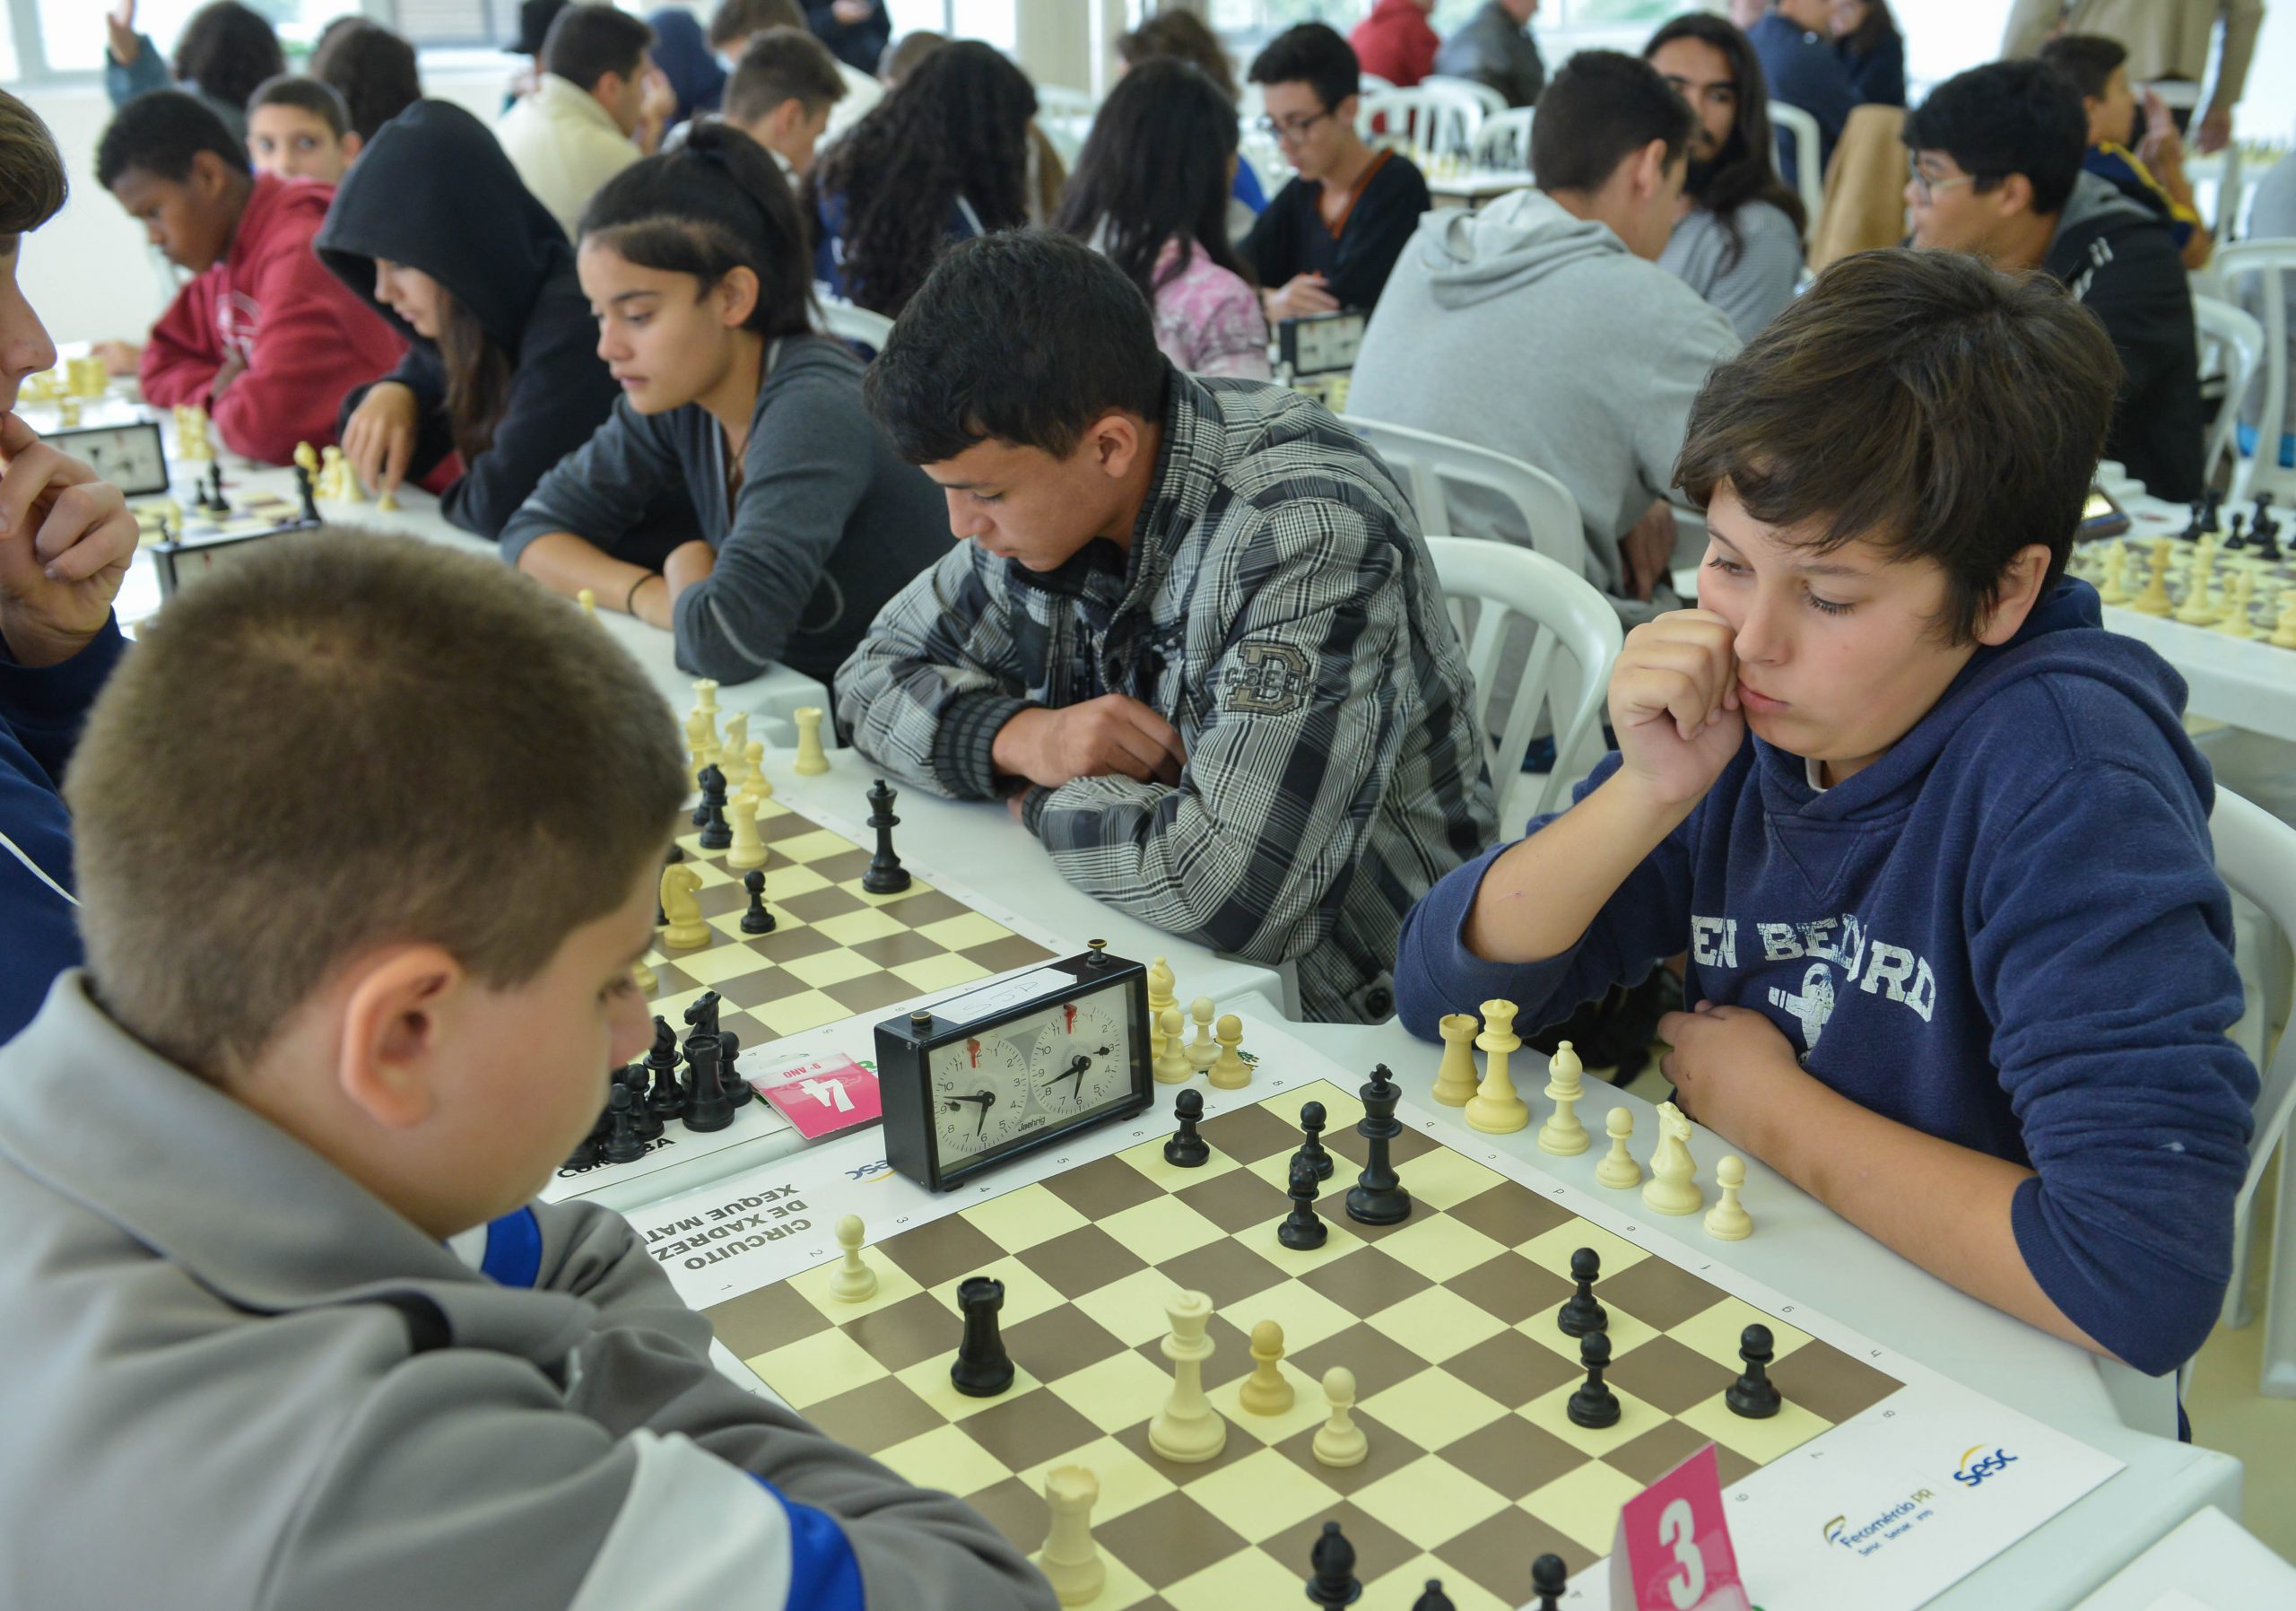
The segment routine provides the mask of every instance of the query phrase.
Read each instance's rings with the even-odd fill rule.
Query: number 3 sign
[[[1715,1450],[1709,1445],[1666,1474],[1622,1507],[1611,1559],[1611,1599],[1614,1607],[1639,1611],[1749,1611],[1750,1600],[1741,1582],[1721,1501]]]

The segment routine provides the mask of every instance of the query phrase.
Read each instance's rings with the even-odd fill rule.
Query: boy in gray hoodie
[[[1366,333],[1350,384],[1350,414],[1437,433],[1520,458],[1557,476],[1575,497],[1585,527],[1587,576],[1613,597],[1630,624],[1669,605],[1673,522],[1662,507],[1692,405],[1709,370],[1740,346],[1726,318],[1657,263],[1678,213],[1693,118],[1678,95],[1648,63],[1620,53],[1591,50],[1571,57],[1542,95],[1531,140],[1535,190],[1518,192],[1478,211],[1430,212],[1400,259]],[[1459,535],[1528,541],[1512,510],[1465,486],[1449,494]]]
[[[174,1605],[184,1611],[763,1607],[767,1611],[950,1611],[1056,1604],[1041,1577],[966,1505],[913,1487],[711,1368],[707,1322],[683,1305],[627,1223],[606,1210],[528,1200],[595,1120],[611,1068],[648,1040],[631,969],[650,938],[658,868],[685,783],[674,721],[639,669],[577,611],[485,560],[337,532],[276,540],[176,599],[98,701],[69,773],[89,968],[63,974],[34,1023],[0,1054],[0,1221],[1,1414],[13,1441],[0,1485],[0,1602],[24,1607]]]

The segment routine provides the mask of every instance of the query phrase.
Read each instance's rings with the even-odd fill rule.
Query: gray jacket
[[[1055,1607],[1048,1586],[1012,1547],[960,1501],[917,1489],[711,1368],[706,1320],[685,1307],[620,1215],[582,1205],[535,1206],[447,1245],[431,1240],[280,1129],[135,1041],[94,1004],[78,971],[62,976],[33,1024],[0,1053],[0,1414],[11,1447],[0,1468],[0,1605],[27,1607],[170,1606],[178,1611],[848,1611],[862,1605],[912,1611]]]
[[[1657,266],[1676,276],[1730,320],[1740,341],[1750,341],[1791,301],[1805,261],[1801,237],[1787,214],[1767,201],[1752,200],[1739,206],[1728,222],[1703,206],[1692,207],[1674,226]]]
[[[1723,315],[1665,270],[1635,257],[1606,225],[1578,219],[1540,192],[1522,190],[1480,209],[1431,212],[1400,259],[1363,339],[1349,389],[1351,414],[1436,433],[1518,457],[1555,475],[1574,496],[1585,527],[1587,574],[1632,621],[1647,618],[1654,606],[1624,600],[1617,543],[1655,501],[1668,494],[1690,409],[1710,369],[1741,344]],[[1457,536],[1527,540],[1514,516],[1462,485],[1452,497]]]
[[[1513,109],[1533,105],[1544,85],[1545,71],[1540,51],[1525,26],[1518,24],[1497,0],[1490,0],[1439,45],[1434,65],[1438,74],[1478,81],[1500,92]]]
[[[562,530],[605,548],[645,518],[657,488],[682,484],[717,558],[713,574],[679,597],[674,621],[676,663],[687,672],[731,683],[757,677],[777,660],[827,684],[885,602],[945,553],[950,541],[944,501],[926,475],[901,460],[868,415],[860,396],[861,362],[841,341],[802,335],[779,342],[760,388],[744,451],[741,490],[729,509],[724,431],[698,403],[645,416],[620,398],[589,442],[549,471],[500,533],[501,552],[513,564],[530,541]]]

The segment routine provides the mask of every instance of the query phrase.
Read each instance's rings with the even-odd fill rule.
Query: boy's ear
[[[340,138],[340,145],[344,152],[346,163],[354,161],[363,147],[363,138],[356,130],[345,132]]]
[[[2006,216],[2019,213],[2031,213],[2035,212],[2033,189],[2031,179],[2022,173],[2012,172],[2004,179],[1996,192],[1996,205],[2002,215]]]
[[[437,1102],[436,1082],[447,1048],[454,999],[469,982],[465,970],[449,953],[432,944],[392,947],[352,963],[344,988],[335,1076],[344,1096],[378,1126],[390,1129],[409,1128],[430,1116]]]
[[[212,202],[223,195],[229,187],[230,178],[239,171],[213,151],[201,150],[193,154],[188,187],[200,200]]]
[[[2020,548],[2004,569],[1992,603],[1981,612],[1975,627],[1975,637],[1981,645],[1996,646],[2008,642],[2022,626],[2039,598],[2043,580],[2050,568],[2051,550],[2045,544],[2035,543]]]

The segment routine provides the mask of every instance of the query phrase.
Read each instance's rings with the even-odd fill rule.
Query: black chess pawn
[[[1178,1125],[1176,1133],[1164,1143],[1163,1154],[1168,1163],[1181,1168],[1198,1168],[1209,1160],[1210,1147],[1197,1132],[1204,1104],[1201,1092],[1189,1086],[1179,1091],[1175,1099],[1174,1113]]]
[[[2270,518],[2275,495],[2267,490],[2256,494],[2251,527],[2252,534],[2259,535],[2269,529],[2275,529],[2275,523]]]
[[[742,1043],[736,1032],[727,1030],[718,1033],[721,1045],[719,1070],[720,1081],[729,1102],[737,1109],[746,1105],[754,1099],[755,1093],[736,1067]]]
[[[752,869],[744,875],[743,882],[749,897],[748,908],[740,920],[740,928],[744,934],[761,935],[775,932],[776,920],[764,901],[765,875],[761,869]]]
[[[2200,529],[2202,534],[2213,534],[2221,530],[2220,510],[2225,495],[2222,490],[2211,489],[2205,494],[2204,518]]]
[[[1331,1611],[1354,1604],[1361,1597],[1362,1586],[1354,1574],[1357,1555],[1337,1520],[1326,1520],[1310,1552],[1311,1578],[1307,1589],[1307,1598],[1312,1605]]]
[[[602,1149],[607,1132],[611,1110],[602,1106],[599,1117],[591,1130],[570,1154],[561,1166],[562,1170],[575,1172],[583,1171],[597,1165],[602,1160]]]
[[[952,1384],[961,1394],[978,1398],[993,1397],[1007,1389],[1013,1380],[1015,1369],[1001,1340],[999,1316],[1005,1291],[1001,1280],[976,1276],[961,1282],[958,1297],[963,1328],[960,1349],[950,1372]]]
[[[628,1090],[631,1098],[634,1128],[640,1140],[650,1141],[658,1138],[665,1128],[663,1117],[654,1110],[648,1099],[648,1071],[643,1062],[626,1066],[613,1075],[616,1084]]]
[[[1454,1604],[1443,1590],[1440,1580],[1430,1578],[1422,1595],[1413,1602],[1412,1611],[1455,1611]]]
[[[300,504],[300,517],[304,521],[316,522],[321,518],[316,501],[314,483],[310,473],[300,464],[292,466],[294,481]]]
[[[685,1110],[686,1098],[678,1075],[679,1063],[675,1033],[665,1018],[657,1014],[654,1019],[654,1041],[644,1061],[654,1077],[648,1102],[653,1110],[665,1120],[680,1117]]]
[[[1594,1429],[1607,1428],[1620,1421],[1622,1411],[1618,1398],[1605,1382],[1605,1372],[1611,1359],[1611,1345],[1605,1331],[1592,1331],[1580,1337],[1580,1360],[1587,1373],[1583,1383],[1572,1394],[1567,1405],[1568,1418],[1576,1425]]]
[[[1345,1208],[1349,1217],[1365,1224],[1387,1225],[1399,1223],[1409,1216],[1412,1206],[1407,1191],[1403,1188],[1390,1160],[1390,1145],[1402,1128],[1393,1116],[1401,1093],[1386,1065],[1379,1064],[1359,1093],[1364,1107],[1364,1117],[1355,1128],[1367,1144],[1366,1164],[1356,1185],[1346,1193]]]
[[[607,1163],[623,1163],[632,1162],[643,1156],[647,1149],[644,1141],[637,1135],[632,1110],[635,1103],[630,1088],[617,1082],[613,1087],[609,1098],[609,1131],[600,1154]]]
[[[1288,1195],[1292,1207],[1278,1227],[1279,1244],[1294,1250],[1309,1250],[1324,1245],[1329,1229],[1312,1206],[1319,1194],[1318,1179],[1311,1163],[1297,1154],[1291,1160]]]
[[[2196,501],[2190,504],[2188,524],[2179,535],[2181,538],[2196,540],[2203,528],[2206,508],[2205,501]]]
[[[724,1129],[733,1124],[735,1106],[722,1086],[720,1076],[720,1041],[715,1034],[695,1034],[688,1038],[683,1048],[689,1074],[688,1099],[683,1122],[689,1130],[706,1133]]]
[[[1326,1122],[1326,1110],[1322,1103],[1311,1101],[1302,1105],[1300,1120],[1304,1137],[1303,1144],[1295,1153],[1295,1159],[1304,1159],[1313,1165],[1318,1180],[1328,1180],[1334,1172],[1334,1161],[1319,1138]]]
[[[2244,517],[2237,511],[2231,515],[2229,531],[2222,545],[2223,551],[2237,552],[2244,550],[2248,544],[2248,539],[2243,531]]]
[[[1772,1335],[1767,1327],[1758,1323],[1747,1326],[1742,1333],[1740,1354],[1745,1370],[1725,1393],[1726,1406],[1734,1414],[1748,1418],[1767,1418],[1776,1415],[1782,1405],[1781,1394],[1767,1376],[1767,1368],[1774,1357]]]
[[[701,829],[698,841],[702,849],[714,851],[728,849],[732,843],[732,832],[725,810],[728,796],[726,780],[721,770],[714,764],[702,768],[699,779],[701,798],[696,809],[695,820]]]
[[[1546,1554],[1536,1557],[1532,1565],[1532,1586],[1537,1602],[1533,1611],[1560,1611],[1561,1598],[1567,1588],[1568,1575],[1565,1563],[1557,1554]]]
[[[1571,1274],[1578,1285],[1575,1293],[1564,1302],[1558,1311],[1558,1326],[1563,1334],[1576,1337],[1607,1329],[1607,1311],[1594,1295],[1592,1287],[1600,1276],[1599,1254],[1592,1248],[1580,1248],[1573,1253],[1570,1262]]]
[[[891,810],[898,795],[882,778],[874,781],[866,796],[871,810],[866,824],[875,831],[876,847],[862,879],[865,892],[883,895],[898,893],[910,887],[911,879],[893,849],[891,831],[900,820]]]

